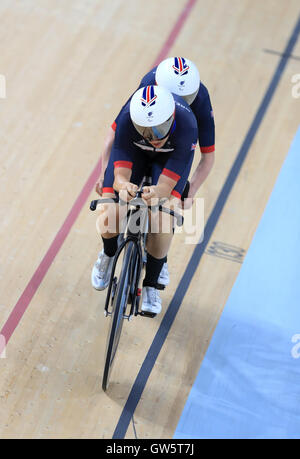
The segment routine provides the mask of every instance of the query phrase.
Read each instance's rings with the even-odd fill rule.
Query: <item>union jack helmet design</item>
[[[156,70],[155,78],[158,86],[163,86],[173,93],[182,96],[189,105],[193,102],[198,93],[200,85],[200,78],[198,70],[194,63],[186,58],[180,57],[172,57],[166,59],[159,64]]]
[[[152,85],[139,89],[132,97],[130,103],[130,117],[136,129],[142,136],[148,140],[161,139],[165,137],[169,132],[172,126],[174,120],[175,106],[175,102],[172,94],[166,88]]]
[[[154,105],[157,98],[157,95],[155,95],[154,88],[154,86],[148,86],[143,88],[143,91],[141,99],[142,106],[147,107],[153,106]]]
[[[179,57],[175,57],[174,59],[174,63],[172,67],[173,68],[176,75],[178,75],[183,76],[188,74],[188,71],[190,67],[186,62],[186,59]]]

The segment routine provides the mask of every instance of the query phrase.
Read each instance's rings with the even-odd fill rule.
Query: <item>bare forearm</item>
[[[156,196],[159,198],[170,198],[172,190],[170,187],[163,184],[157,184],[155,187],[156,192]]]
[[[190,186],[190,194],[189,192],[190,197],[194,197],[197,191],[201,186],[204,182],[208,176],[213,166],[214,162],[214,153],[209,153],[211,154],[203,155],[191,179]]]
[[[156,188],[156,193],[157,197],[162,198],[170,198],[172,190],[176,185],[176,181],[164,175],[160,175],[158,182],[155,188]]]
[[[128,183],[130,183],[131,171],[130,169],[124,168],[117,168],[119,169],[115,169],[115,176],[114,180],[113,187],[117,192],[119,192],[127,188]]]

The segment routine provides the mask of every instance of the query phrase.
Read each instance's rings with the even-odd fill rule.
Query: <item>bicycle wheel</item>
[[[121,334],[123,323],[123,316],[126,310],[131,281],[131,271],[128,267],[132,266],[131,260],[135,253],[136,249],[134,242],[130,242],[126,245],[120,276],[117,285],[112,307],[112,311],[109,331],[108,333],[106,353],[102,383],[103,390],[106,391],[108,387],[110,374],[117,350]]]

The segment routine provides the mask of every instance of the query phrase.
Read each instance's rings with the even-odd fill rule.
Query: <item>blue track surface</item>
[[[299,16],[288,40],[283,53],[268,86],[234,162],[222,188],[212,211],[205,226],[204,239],[201,238],[201,244],[197,244],[191,258],[188,263],[160,326],[133,385],[115,429],[113,438],[124,438],[135,411],[157,358],[176,316],[191,282],[191,281],[221,214],[255,137],[273,98],[287,65],[290,56],[297,42],[300,32],[300,16]]]
[[[300,127],[278,178],[278,179],[238,277],[216,329],[176,430],[173,438],[300,438],[300,250]]]

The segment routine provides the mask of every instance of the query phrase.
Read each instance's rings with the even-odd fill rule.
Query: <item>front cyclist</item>
[[[109,161],[105,172],[102,197],[114,197],[116,193],[127,193],[127,199],[134,197],[137,189],[147,169],[151,166],[152,174],[152,186],[144,188],[143,198],[150,204],[150,200],[156,198],[169,198],[172,204],[179,206],[181,196],[191,169],[198,135],[197,122],[195,117],[189,106],[184,100],[168,91],[164,87],[149,85],[137,91],[122,109],[119,115]],[[156,289],[158,278],[167,255],[173,235],[172,229],[168,233],[164,232],[154,233],[149,232],[147,240],[147,261],[145,278],[143,282],[143,295],[142,310],[158,314],[161,310],[161,301],[158,290]],[[92,285],[98,290],[103,290],[108,286],[113,260],[118,244],[118,234],[109,230],[103,223],[108,221],[111,216],[108,210],[102,211],[100,229],[103,242],[103,248],[92,271]],[[164,218],[171,218],[164,214]]]

